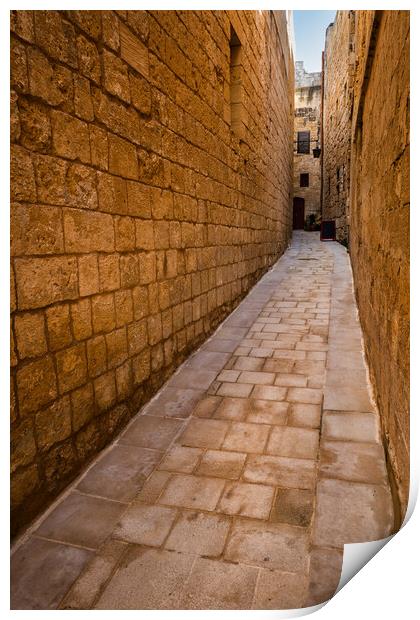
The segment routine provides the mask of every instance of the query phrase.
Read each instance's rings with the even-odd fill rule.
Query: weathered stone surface
[[[124,514],[119,521],[113,535],[117,538],[125,541],[143,545],[160,547],[166,538],[177,515],[177,510],[161,506],[152,506],[139,504],[137,503],[130,507]]]
[[[35,411],[57,397],[57,391],[56,376],[53,362],[51,357],[43,357],[24,366],[18,369],[16,375],[18,395],[19,407],[22,414],[27,414]]]
[[[182,587],[190,572],[191,566],[191,556],[163,550],[151,549],[133,546],[129,550],[119,568],[106,587],[95,606],[98,609],[179,609],[179,600]]]
[[[205,558],[198,558],[186,586],[186,591],[179,605],[184,609],[250,609],[252,600],[252,596],[257,578],[258,570],[254,567],[217,561]]]
[[[47,258],[21,258],[16,260],[15,264],[17,285],[18,307],[22,309],[39,308],[58,301],[77,298],[78,294],[77,288],[77,263],[75,258],[69,257],[49,257]]]
[[[122,541],[110,540],[101,547],[65,597],[60,606],[63,609],[87,609],[91,607],[102,588],[111,576],[115,566],[127,548],[127,544]]]
[[[248,519],[236,521],[229,539],[225,555],[228,560],[250,564],[266,568],[279,569],[291,572],[302,572],[305,568],[305,563],[309,542],[307,534],[303,529],[284,524],[269,524]]]
[[[165,544],[165,548],[179,552],[198,555],[204,555],[210,557],[215,557],[219,556],[223,549],[230,525],[230,521],[227,517],[220,515],[210,515],[205,513],[189,511],[182,513],[181,518],[178,520]]]
[[[97,548],[104,540],[115,526],[124,509],[123,504],[103,499],[82,495],[74,491],[54,509],[36,531],[36,535],[59,541],[91,548]],[[94,513],[95,519],[91,518]]]
[[[253,609],[271,609],[275,610],[292,609],[298,609],[305,606],[308,585],[306,573],[289,573],[278,570],[262,570],[260,573],[253,603]]]
[[[315,544],[320,546],[339,547],[347,543],[363,542],[382,539],[390,535],[394,525],[392,504],[389,488],[380,485],[359,483],[330,479],[323,479],[318,482],[317,493],[317,505],[314,528],[314,538]],[[371,515],[369,520],[364,519],[367,509]]]
[[[162,453],[151,449],[116,445],[91,468],[79,483],[77,487],[82,492],[122,502],[131,501],[136,494],[144,479],[150,474],[161,458]]]
[[[11,595],[11,609],[38,609],[43,610],[56,608],[65,593],[92,556],[92,552],[85,549],[78,548],[36,538],[32,538],[12,556],[11,569],[12,590]]]
[[[31,314],[33,313],[24,313],[16,316],[15,321],[15,331],[18,355],[22,359],[29,357],[36,357],[47,352],[47,345],[45,333],[45,327],[44,318],[41,313]]]

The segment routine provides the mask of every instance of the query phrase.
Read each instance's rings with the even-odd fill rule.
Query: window
[[[300,176],[300,187],[309,187],[309,173],[301,173]]]
[[[231,25],[230,48],[230,121],[231,129],[241,138],[243,125],[242,96],[242,47],[239,38]]]
[[[310,152],[310,131],[300,131],[298,132],[297,143],[297,151],[298,153],[309,154]]]

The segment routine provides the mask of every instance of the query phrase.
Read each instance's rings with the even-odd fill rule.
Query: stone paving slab
[[[14,546],[12,560],[12,609],[278,609],[299,608],[323,602],[333,595],[340,577],[344,543],[385,538],[393,529],[393,514],[378,415],[370,397],[347,251],[337,243],[320,243],[318,233],[297,232],[289,249],[204,345],[187,360],[122,433]]]

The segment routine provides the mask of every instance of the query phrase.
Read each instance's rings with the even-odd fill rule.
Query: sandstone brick
[[[92,165],[101,169],[102,170],[108,170],[108,149],[107,132],[104,130],[94,125],[89,125],[90,146],[91,154],[91,161]]]
[[[46,311],[46,318],[48,335],[49,349],[52,351],[56,351],[64,348],[72,342],[72,338],[69,307],[66,303],[65,305],[49,307]]]
[[[49,356],[36,361],[31,362],[19,368],[16,375],[19,407],[21,415],[26,415],[39,409],[57,397],[57,384],[54,366],[51,356]]]
[[[135,386],[140,384],[148,378],[150,374],[150,354],[147,349],[138,355],[132,358],[133,380]]]
[[[116,291],[115,296],[116,318],[116,326],[119,327],[123,325],[127,325],[132,322],[133,318],[133,303],[131,290],[123,290]]]
[[[73,67],[77,67],[77,61],[75,43],[75,34],[73,26],[68,22],[56,11],[37,11],[34,12],[36,40],[38,45],[45,51],[48,56],[61,61]]]
[[[57,370],[58,380],[60,393],[63,393],[80,386],[87,379],[87,367],[85,345],[83,344],[77,344],[56,354]]]
[[[14,10],[10,12],[10,27],[12,32],[14,32],[21,38],[28,42],[33,43],[34,41],[34,30],[33,13],[32,11],[18,10]]]
[[[149,316],[147,321],[148,333],[149,344],[153,345],[160,341],[162,337],[162,330],[161,315],[159,314]]]
[[[60,208],[29,205],[11,204],[11,256],[45,254],[58,254],[64,252],[64,240],[60,212]]]
[[[136,248],[141,249],[148,250],[152,250],[155,248],[154,235],[154,225],[153,221],[149,220],[143,220],[135,219],[135,228]]]
[[[95,44],[82,35],[77,36],[77,53],[78,61],[81,73],[86,77],[99,84],[101,75],[99,54]]]
[[[52,142],[54,151],[58,155],[72,160],[79,159],[83,162],[90,163],[90,153],[89,132],[86,123],[67,114],[57,111],[52,111],[51,115],[52,131]]]
[[[116,369],[116,380],[117,392],[118,400],[124,400],[128,398],[132,390],[132,378],[131,363],[128,361]]]
[[[116,393],[115,376],[113,371],[104,374],[94,380],[95,403],[100,411],[106,410],[112,407],[116,401]]]
[[[75,258],[61,257],[50,257],[48,258],[23,258],[17,259],[15,264],[17,285],[18,307],[24,309],[42,307],[58,301],[77,298],[77,262]]]
[[[154,252],[144,252],[139,254],[140,276],[140,284],[147,284],[155,281],[156,267],[156,258]]]
[[[134,250],[136,245],[135,240],[135,223],[132,218],[128,217],[117,217],[115,220],[115,242],[117,251],[130,251]]]
[[[122,327],[106,335],[107,357],[108,368],[114,368],[119,365],[127,359],[127,337],[126,328]]]
[[[132,289],[133,301],[133,307],[134,319],[137,320],[146,317],[149,311],[148,294],[147,288],[143,286],[137,286]]]
[[[131,28],[140,38],[144,43],[148,43],[150,28],[150,19],[148,11],[140,10],[128,10],[127,13],[127,23]]]
[[[99,269],[99,277],[100,291],[103,292],[115,290],[119,288],[120,284],[119,255],[117,254],[112,254],[108,255],[101,255],[98,257]]]
[[[86,253],[95,251],[112,252],[114,249],[114,229],[112,217],[108,214],[72,209],[66,209],[64,212],[64,225],[65,245],[67,252]]]
[[[49,113],[47,108],[40,103],[24,98],[20,98],[19,103],[19,117],[21,130],[20,139],[21,145],[28,149],[40,152],[46,152],[50,149],[51,143],[51,129]]]
[[[66,67],[52,63],[38,48],[30,47],[28,50],[28,60],[29,90],[32,95],[41,99],[47,104],[55,106],[60,106],[70,111],[73,104],[73,94],[74,90],[72,72]]]
[[[78,258],[79,282],[79,292],[81,296],[91,295],[99,292],[99,272],[97,255],[88,255]]]
[[[71,315],[74,337],[78,340],[84,340],[88,338],[92,335],[91,304],[90,299],[82,299],[75,303],[71,304]]]
[[[33,461],[37,451],[37,447],[35,441],[32,419],[25,419],[11,429],[11,472],[14,473],[19,468],[29,464]]]
[[[131,287],[137,285],[139,282],[140,277],[139,274],[139,266],[137,256],[133,254],[128,254],[126,255],[120,255],[120,262],[121,286],[125,288]]]
[[[103,335],[97,336],[89,340],[86,345],[87,355],[88,371],[90,378],[95,377],[105,372],[107,365],[106,343]]]
[[[104,80],[105,88],[113,95],[128,103],[130,102],[130,87],[128,75],[127,66],[119,57],[104,49],[103,54]]]
[[[128,340],[128,349],[130,357],[141,352],[147,345],[148,341],[148,337],[147,324],[146,320],[141,320],[133,323],[128,326],[127,336]]]
[[[145,115],[150,115],[152,102],[151,97],[151,91],[149,82],[142,77],[129,73],[129,81],[131,101],[135,108],[141,113]]]
[[[43,482],[49,492],[57,493],[61,483],[61,478],[68,479],[72,476],[77,469],[78,464],[77,455],[73,445],[71,439],[68,439],[55,445],[43,455],[42,463],[43,473]]]
[[[15,318],[15,331],[18,354],[21,359],[28,357],[36,357],[47,352],[47,342],[45,336],[44,318],[41,313],[31,314],[26,314],[18,314]]]
[[[143,76],[148,78],[149,70],[149,66],[148,51],[145,45],[120,21],[120,35],[121,57]]]
[[[15,37],[11,37],[10,64],[10,71],[11,85],[19,92],[28,92],[28,75],[27,62],[26,47],[19,41]]]
[[[18,100],[18,96],[15,91],[11,91],[10,94],[10,138],[11,142],[18,142],[21,134],[20,118],[19,115]]]
[[[126,107],[126,105],[97,88],[93,87],[92,91],[95,119],[102,123],[112,132],[137,143],[140,143],[140,131],[138,115],[137,111],[131,107]]]
[[[11,180],[11,199],[32,202],[36,202],[36,189],[34,171],[31,158],[28,152],[23,148],[16,146],[12,146],[11,149],[10,170]]]
[[[108,134],[109,152],[109,168],[110,172],[121,177],[135,180],[138,178],[137,157],[136,147],[129,142],[112,134]]]
[[[62,205],[67,202],[66,187],[66,176],[68,165],[65,161],[45,155],[39,155],[34,160],[38,198],[40,202],[48,204],[58,205]]]
[[[169,248],[169,224],[164,221],[159,221],[154,223],[154,240],[156,249],[165,249]]]
[[[35,428],[38,446],[41,451],[47,450],[56,443],[64,440],[70,436],[72,428],[71,423],[71,414],[70,399],[68,395],[56,401],[49,407],[37,413],[35,417]]]
[[[90,420],[94,417],[94,397],[93,386],[90,382],[70,393],[72,412],[72,427],[74,431],[78,431]]]
[[[115,307],[113,294],[103,294],[92,298],[92,316],[94,333],[105,331],[107,332],[112,330],[115,326]]]
[[[91,37],[95,39],[99,39],[101,32],[101,16],[99,11],[91,10],[71,10],[66,11],[66,15],[71,21],[79,26],[79,28],[85,32]]]
[[[103,37],[105,44],[113,50],[118,51],[119,47],[119,29],[118,18],[116,14],[112,11],[102,11],[102,27]]]
[[[96,176],[95,171],[88,167],[80,164],[70,164],[67,169],[66,176],[66,203],[72,206],[85,209],[97,209],[98,203],[96,183]]]
[[[127,209],[129,214],[133,216],[145,218],[150,218],[151,214],[150,197],[150,189],[147,185],[135,182],[129,181],[127,183]]]
[[[98,183],[99,209],[108,213],[119,214],[123,215],[127,214],[127,194],[126,181],[121,178],[102,173],[98,173]]]

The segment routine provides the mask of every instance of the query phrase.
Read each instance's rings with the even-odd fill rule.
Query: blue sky
[[[310,72],[321,71],[321,55],[324,48],[325,36],[325,31],[329,24],[334,21],[336,11],[328,10],[310,11],[305,10],[301,11],[293,11],[294,28],[295,34],[296,56],[295,60],[303,60],[305,69]]]

